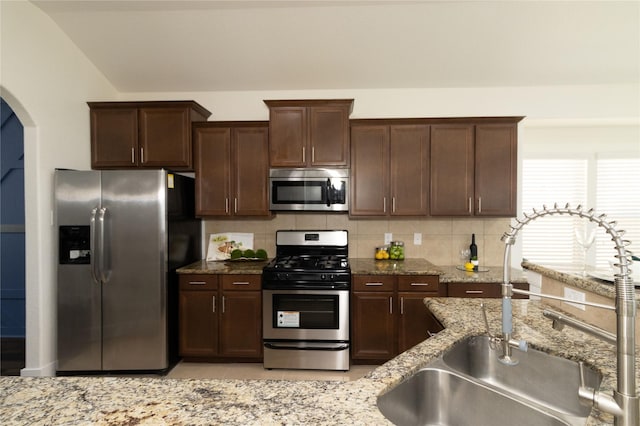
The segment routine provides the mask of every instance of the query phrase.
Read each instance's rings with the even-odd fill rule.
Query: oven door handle
[[[344,350],[349,348],[349,343],[337,343],[333,345],[329,346],[321,346],[323,347],[315,346],[292,345],[273,343],[264,343],[264,347],[271,349],[278,350],[312,350],[335,351],[339,351]]]

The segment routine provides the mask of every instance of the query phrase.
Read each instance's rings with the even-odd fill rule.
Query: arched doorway
[[[0,98],[0,251],[0,375],[20,375],[20,370],[25,367],[25,225],[24,162],[24,128],[18,117],[4,99]]]

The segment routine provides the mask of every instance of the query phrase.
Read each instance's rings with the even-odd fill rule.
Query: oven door
[[[287,289],[285,290],[263,290],[263,340],[308,340],[349,341],[349,290],[303,290]]]

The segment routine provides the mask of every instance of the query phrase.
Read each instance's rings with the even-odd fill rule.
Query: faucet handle
[[[491,332],[490,329],[487,317],[485,304],[481,301],[480,306],[484,321],[487,334],[492,340],[496,338]]]

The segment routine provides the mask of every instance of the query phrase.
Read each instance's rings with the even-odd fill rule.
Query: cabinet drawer
[[[482,298],[499,298],[501,295],[501,285],[497,283],[450,283],[448,286],[448,297],[460,297],[471,298],[475,297]]]
[[[463,297],[470,298],[474,297],[485,298],[501,298],[501,283],[448,283],[448,297]],[[529,290],[529,283],[514,283],[513,286],[518,289]],[[513,294],[512,299],[526,299],[529,297],[525,295]]]
[[[180,290],[218,290],[218,276],[213,274],[184,274],[179,276],[179,286]]]
[[[393,291],[395,284],[395,276],[371,275],[353,275],[352,284],[353,291]]]
[[[414,276],[398,276],[398,291],[410,291],[429,292],[433,292],[437,293],[439,288],[439,278],[436,274],[435,276],[429,275],[418,275]]]
[[[235,275],[221,275],[221,279],[222,285],[223,290],[261,290],[261,275],[251,274],[245,274],[239,275],[233,274]]]

